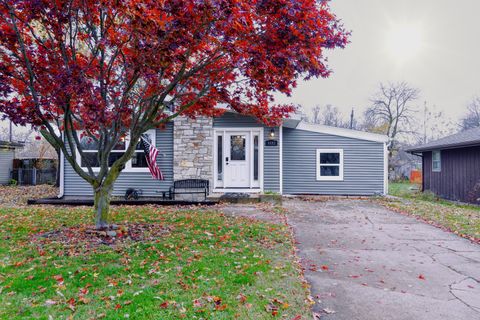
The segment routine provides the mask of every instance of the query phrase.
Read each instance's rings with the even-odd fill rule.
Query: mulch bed
[[[120,226],[114,230],[101,231],[97,230],[92,226],[82,226],[66,228],[61,229],[44,233],[36,234],[32,236],[33,243],[37,244],[39,251],[43,250],[45,245],[59,245],[61,248],[59,254],[69,256],[73,256],[88,252],[95,251],[103,246],[107,246],[115,248],[120,247],[124,244],[135,242],[152,242],[167,236],[173,231],[173,227],[159,224],[129,224]]]

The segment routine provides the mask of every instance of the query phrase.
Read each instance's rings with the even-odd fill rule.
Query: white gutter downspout
[[[279,166],[280,188],[280,194],[283,194],[283,125],[280,125],[279,128],[279,154]]]
[[[62,150],[60,153],[60,160],[59,158],[60,164],[59,162],[60,168],[60,176],[59,191],[58,198],[62,198],[64,195],[64,168],[64,154]],[[64,141],[64,137],[62,132],[62,141]]]

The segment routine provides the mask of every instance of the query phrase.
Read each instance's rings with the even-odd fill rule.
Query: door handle
[[[229,158],[227,157],[225,158],[226,162],[226,165],[228,165]]]

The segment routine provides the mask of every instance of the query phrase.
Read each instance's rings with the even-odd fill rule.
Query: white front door
[[[251,163],[250,148],[250,132],[240,131],[232,131],[230,132],[226,132],[225,137],[225,150],[224,159],[225,163],[224,184],[225,188],[250,188],[250,167]]]

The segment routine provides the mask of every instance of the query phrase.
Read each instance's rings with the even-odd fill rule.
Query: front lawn
[[[294,259],[292,241],[289,231],[284,225],[255,222],[245,219],[227,217],[211,209],[194,210],[146,207],[113,207],[113,220],[120,226],[119,233],[125,235],[114,240],[101,234],[89,234],[87,225],[93,223],[89,208],[74,208],[31,207],[24,209],[0,208],[0,319],[28,318],[55,319],[124,319],[270,319],[275,316],[288,319],[307,319],[309,312],[307,293]]]
[[[389,194],[399,198],[382,198],[378,200],[387,207],[396,211],[413,215],[429,223],[448,230],[474,241],[480,242],[480,207],[472,205],[460,204],[441,199],[430,193],[423,193],[419,191],[419,186],[407,183],[390,183]]]

